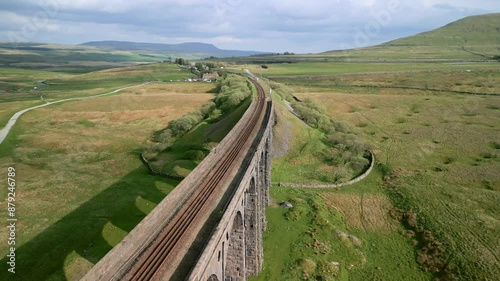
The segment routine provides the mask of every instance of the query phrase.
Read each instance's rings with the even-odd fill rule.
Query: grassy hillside
[[[500,44],[500,13],[499,13],[468,17],[451,23],[438,29],[422,33],[412,36],[388,42],[381,46],[455,46],[498,45]]]
[[[102,50],[95,47],[47,44],[39,43],[18,43],[12,44],[8,42],[0,42],[0,67],[20,68],[24,69],[43,70],[78,73],[124,66],[128,66],[140,63],[156,62],[171,59],[167,56],[148,56],[139,52]]]
[[[500,13],[468,17],[434,30],[384,43],[380,45],[348,50],[333,50],[318,54],[298,55],[267,55],[225,59],[226,61],[239,64],[251,64],[264,65],[321,62],[364,62],[368,61],[385,62],[401,61],[405,62],[412,61],[440,61],[444,60],[453,61],[468,61],[473,60],[480,61],[500,55]],[[318,71],[325,71],[320,68],[314,68]],[[408,68],[413,67],[408,64]]]
[[[485,57],[492,57],[500,54],[500,13],[491,14],[469,17],[459,20],[437,29],[412,36],[395,40],[376,46],[344,51],[331,51],[317,55],[315,57],[359,58],[380,59],[380,58],[391,59],[459,59],[482,59]]]

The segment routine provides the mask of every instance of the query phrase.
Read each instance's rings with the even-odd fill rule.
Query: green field
[[[268,229],[264,234],[264,269],[258,277],[253,277],[248,280],[426,280],[430,278],[429,274],[422,272],[414,259],[413,246],[403,234],[404,230],[395,219],[390,217],[389,212],[392,206],[382,186],[381,171],[376,170],[362,183],[339,190],[329,189],[293,189],[275,186],[271,187],[272,205],[267,209]],[[321,167],[327,167],[320,157],[314,156],[325,147],[323,143],[325,136],[316,130],[309,127],[287,111],[279,97],[275,96],[275,108],[278,120],[274,130],[273,151],[280,154],[273,161],[272,182],[323,183],[328,174],[335,172]],[[277,205],[286,200],[295,206],[291,209],[283,209]]]
[[[306,56],[283,56],[265,57],[259,65],[243,66],[282,85],[280,87],[301,100],[310,99],[326,107],[327,113],[336,120],[348,122],[360,136],[374,143],[377,167],[368,178],[357,184],[337,190],[271,188],[274,203],[268,210],[269,230],[264,234],[265,269],[255,280],[431,280],[494,280],[499,274],[500,210],[499,206],[500,176],[499,128],[500,124],[500,65],[493,61],[479,61],[498,54],[498,15],[465,19],[438,30],[372,47]],[[315,156],[324,148],[324,136],[287,113],[287,109],[277,106],[278,123],[275,128],[275,147],[280,153],[273,161],[273,182],[322,183],[322,159]],[[286,210],[276,205],[283,201],[293,202],[294,208]],[[350,234],[358,238],[361,246],[346,248],[352,241]],[[321,225],[322,219],[330,223]]]
[[[264,268],[259,277],[248,280],[410,280],[429,280],[429,274],[423,273],[414,260],[411,245],[404,236],[400,234],[403,230],[396,221],[388,216],[388,208],[390,204],[377,185],[379,172],[366,180],[373,183],[354,186],[341,191],[288,189],[280,187],[272,187],[271,195],[276,203],[287,200],[295,206],[291,209],[284,209],[274,204],[268,208],[266,214],[268,221],[268,229],[264,234]],[[363,208],[350,209],[352,202],[364,203]],[[340,210],[339,206],[346,208]]]
[[[500,121],[500,99],[498,91],[500,84],[498,63],[454,65],[430,63],[412,64],[372,64],[365,68],[356,63],[299,63],[288,65],[273,65],[267,70],[261,70],[261,74],[286,85],[291,93],[302,100],[309,98],[326,107],[329,115],[336,119],[348,122],[365,138],[375,144],[376,160],[385,167],[378,170],[366,180],[354,186],[337,191],[323,190],[290,190],[274,187],[272,193],[276,201],[307,202],[334,192],[336,196],[331,196],[331,205],[321,205],[320,209],[335,214],[339,211],[347,215],[329,219],[335,225],[345,226],[348,232],[354,230],[348,223],[357,214],[351,210],[364,209],[363,200],[346,199],[354,192],[370,192],[389,202],[382,214],[386,215],[403,210],[410,211],[416,218],[416,224],[407,225],[404,219],[396,225],[405,225],[406,230],[395,228],[384,230],[393,235],[386,246],[406,259],[378,252],[372,256],[360,249],[365,254],[366,264],[357,269],[347,269],[349,253],[343,252],[332,237],[325,243],[333,250],[314,255],[309,232],[315,228],[322,229],[309,220],[289,221],[287,211],[274,206],[268,210],[269,228],[264,241],[266,264],[258,280],[298,280],[297,276],[319,278],[324,261],[341,261],[335,280],[344,280],[348,274],[351,280],[403,280],[390,270],[377,271],[370,263],[407,264],[408,280],[430,280],[430,276],[422,272],[436,268],[440,261],[445,263],[433,275],[437,277],[452,274],[459,280],[491,280],[498,275],[500,224],[498,202],[500,159],[498,136]],[[278,123],[275,129],[275,141],[285,134],[283,127],[288,127],[292,134],[288,152],[273,161],[273,181],[290,182],[313,182],[321,177],[320,161],[313,156],[323,146],[321,134],[288,116],[278,110]],[[364,241],[373,239],[375,233],[363,227],[355,234]],[[297,275],[292,277],[284,275],[290,267]],[[406,67],[421,71],[401,72]],[[422,239],[423,231],[427,231],[429,239]],[[307,208],[299,207],[299,212],[308,213]],[[443,246],[432,247],[430,243],[438,243]],[[314,210],[315,203],[309,203],[308,207]],[[315,217],[313,210],[307,218]],[[276,249],[278,239],[281,250]]]
[[[412,63],[404,62],[354,62],[350,63],[346,62],[305,62],[301,63],[281,64],[269,65],[267,70],[257,66],[249,67],[254,71],[259,73],[263,76],[272,78],[284,76],[288,77],[293,76],[303,77],[324,75],[324,76],[362,73],[385,72],[414,72],[423,71],[427,72],[432,71],[465,71],[473,69],[480,70],[499,69],[499,62],[493,62],[484,63],[468,62],[455,63],[443,62],[430,63],[426,62],[416,62]]]
[[[139,159],[140,149],[152,133],[167,126],[168,122],[196,109],[215,96],[211,92],[215,85],[208,83],[189,83],[167,82],[150,84],[127,90],[115,95],[52,105],[31,111],[22,116],[0,148],[0,165],[5,171],[10,165],[16,168],[18,229],[16,239],[17,272],[14,279],[7,271],[6,262],[1,262],[0,280],[77,280],[115,245],[176,186],[178,182],[150,175]],[[117,88],[142,81],[151,76],[163,79],[190,77],[190,73],[173,66],[163,64],[159,66],[141,66],[79,75],[60,73],[48,73],[62,78],[46,79],[50,84],[53,80],[59,88],[50,90],[52,85],[46,86],[46,98],[50,100],[108,92]],[[0,99],[0,106],[5,109],[2,114],[4,120],[16,109],[21,109],[36,104],[40,100],[25,98],[30,96],[21,92],[8,94]],[[6,70],[3,75],[9,75],[9,84],[23,83],[22,69],[15,75]],[[34,76],[24,77],[28,82],[45,76],[45,72],[25,71]],[[0,229],[0,236],[6,237],[8,229]],[[2,198],[7,198],[6,189],[0,192]],[[2,247],[1,254],[4,258],[8,250]],[[2,208],[0,214],[6,218],[6,208]]]

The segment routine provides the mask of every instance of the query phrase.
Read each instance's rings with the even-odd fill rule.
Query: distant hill
[[[266,54],[262,52],[230,50],[222,50],[211,44],[197,43],[169,44],[140,43],[112,41],[89,42],[81,45],[66,45],[29,42],[16,42],[0,41],[0,67],[8,67],[69,72],[86,72],[110,68],[134,65],[136,64],[169,61],[173,61],[177,58],[183,58],[189,60],[197,60],[212,56],[217,57],[241,57],[258,54]]]
[[[467,17],[451,23],[438,29],[391,41],[375,46],[343,51],[330,51],[320,54],[323,55],[337,57],[373,58],[384,59],[398,59],[402,58],[415,59],[473,59],[490,58],[500,55],[500,13],[482,15]]]
[[[443,27],[437,29],[412,36],[392,41],[382,44],[382,46],[456,46],[479,45],[500,45],[500,13],[494,13],[496,14],[491,14],[467,17],[449,24]]]
[[[195,42],[176,44],[150,43],[143,43],[120,41],[95,41],[80,44],[84,46],[90,46],[114,50],[135,51],[143,51],[176,54],[187,54],[204,56],[208,57],[210,56],[221,57],[246,56],[260,54],[265,54],[264,52],[252,51],[228,50],[220,49],[211,44]]]

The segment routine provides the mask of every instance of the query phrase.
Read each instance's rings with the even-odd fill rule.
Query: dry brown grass
[[[400,171],[400,178],[396,186],[419,211],[419,216],[425,217],[425,228],[440,234],[439,240],[447,245],[447,249],[454,257],[451,261],[461,268],[462,280],[468,280],[473,276],[491,277],[498,276],[499,231],[500,225],[498,204],[500,185],[500,152],[497,147],[500,116],[500,97],[492,96],[481,96],[392,89],[384,90],[377,93],[345,92],[334,89],[318,91],[314,88],[308,93],[306,88],[302,88],[297,96],[301,98],[309,97],[324,105],[332,117],[348,121],[375,144],[379,152],[377,156],[378,161],[389,164]],[[359,210],[360,200],[335,194],[341,199],[333,199],[333,204],[339,204],[338,208],[346,214],[346,220],[357,226],[371,223],[361,219]]]
[[[23,109],[27,108],[41,104],[41,101],[40,101],[34,100],[36,101],[21,101],[5,103],[0,103],[0,127],[2,128],[15,113]]]
[[[142,93],[149,95],[168,94],[178,93],[183,94],[195,94],[204,93],[212,89],[216,86],[214,84],[206,83],[166,83],[164,84],[149,84],[143,87],[134,89],[130,89],[125,92],[135,92],[139,90]]]
[[[103,70],[86,74],[87,77],[92,77],[105,76],[110,78],[124,75],[124,74],[128,76],[131,75],[131,76],[147,74],[151,73],[151,70],[139,68],[134,66],[131,67],[117,68]]]
[[[165,127],[169,122],[197,108],[215,96],[205,93],[209,85],[176,84],[172,85],[151,85],[139,90],[140,94],[130,92],[119,95],[71,102],[42,108],[26,113],[18,122],[18,144],[13,149],[11,156],[0,159],[0,167],[5,168],[14,163],[18,172],[16,178],[22,191],[17,198],[22,203],[23,231],[17,234],[19,246],[34,237],[55,222],[101,191],[113,184],[132,170],[142,165],[133,151],[140,148],[142,144],[155,131]],[[6,229],[1,228],[0,236],[5,236]]]
[[[397,222],[389,216],[389,212],[392,206],[387,197],[380,195],[346,194],[337,193],[333,194],[329,193],[324,193],[322,196],[327,204],[337,210],[343,213],[345,221],[348,227],[354,229],[359,229],[372,232],[377,231],[385,232],[394,231],[397,227]]]

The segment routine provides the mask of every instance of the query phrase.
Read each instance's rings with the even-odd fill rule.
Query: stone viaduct
[[[255,147],[251,149],[245,164],[242,168],[243,173],[236,189],[222,217],[194,268],[191,272],[187,280],[193,281],[204,280],[212,281],[221,280],[227,281],[240,280],[246,280],[247,276],[255,276],[261,271],[263,263],[263,251],[262,234],[266,227],[265,209],[269,202],[269,189],[271,181],[271,168],[272,126],[275,122],[271,104],[268,114],[267,119],[264,123],[260,133],[256,140]]]
[[[217,203],[211,203],[207,212],[200,215],[202,223],[191,228],[182,235],[183,245],[175,250],[175,258],[163,264],[159,277],[144,280],[197,280],[222,281],[246,280],[248,276],[256,275],[261,271],[263,263],[263,253],[262,234],[266,226],[265,209],[269,202],[269,189],[271,182],[271,162],[272,130],[275,120],[273,104],[270,98],[266,97],[265,111],[260,116],[258,126],[254,129],[235,164],[227,173],[229,179],[215,196]],[[141,255],[147,252],[148,248],[164,229],[168,222],[200,182],[206,180],[206,175],[214,167],[214,163],[224,155],[225,148],[233,143],[257,106],[255,99],[247,111],[233,129],[209,155],[149,214],[117,245],[86,274],[82,280],[137,280],[133,278],[127,278],[128,272],[134,267]],[[263,97],[263,90],[257,83],[253,82]]]

